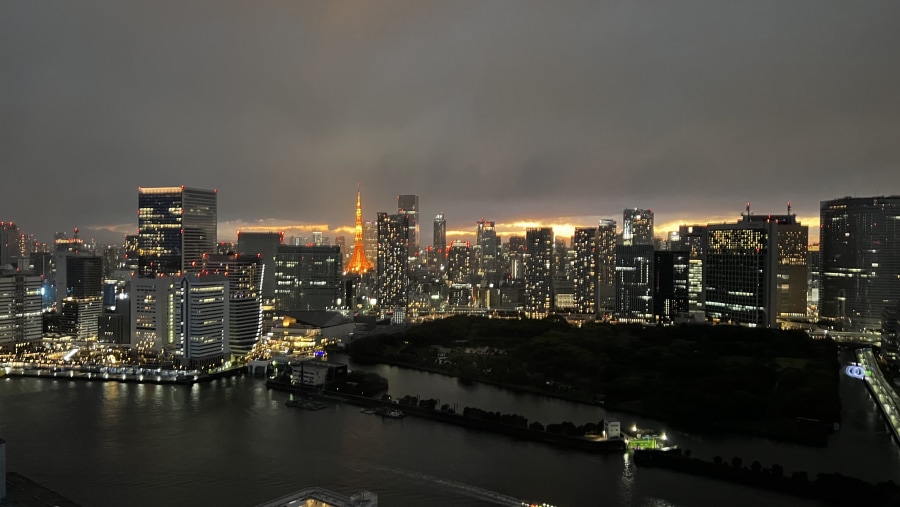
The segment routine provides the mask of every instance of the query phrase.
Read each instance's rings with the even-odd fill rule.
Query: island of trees
[[[827,434],[841,416],[838,390],[839,368],[836,344],[827,340],[813,340],[803,332],[724,326],[685,325],[661,327],[652,326],[595,324],[573,327],[560,318],[537,320],[510,320],[458,316],[417,325],[402,333],[366,337],[353,342],[348,351],[355,360],[388,363],[443,373],[467,380],[478,381],[590,403],[600,403],[610,409],[643,414],[691,429],[735,431],[824,446]]]

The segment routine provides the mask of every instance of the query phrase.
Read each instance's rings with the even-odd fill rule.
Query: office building
[[[652,244],[632,244],[616,246],[616,279],[615,288],[616,294],[615,313],[619,321],[628,322],[648,322],[653,320],[653,298],[654,248]]]
[[[56,254],[56,275],[55,273],[57,307],[61,308],[63,300],[68,298],[81,299],[103,297],[103,257],[73,252],[62,252]]]
[[[498,277],[500,254],[500,239],[496,233],[495,221],[487,221],[482,219],[476,223],[477,227],[476,232],[476,247],[474,251],[476,255],[476,264],[477,274],[491,282],[498,281]]]
[[[542,318],[550,314],[555,307],[553,287],[554,267],[553,263],[554,245],[553,228],[543,227],[541,228],[530,228],[526,230],[524,265],[525,297],[525,311],[527,316],[531,318]]]
[[[654,239],[654,215],[652,209],[644,209],[634,208],[623,210],[623,217],[622,244],[627,245],[653,245]]]
[[[60,309],[59,330],[61,334],[70,336],[75,341],[97,340],[99,335],[98,323],[102,312],[102,297],[74,298],[70,297],[63,300]]]
[[[413,258],[418,256],[419,252],[420,224],[419,226],[419,196],[415,195],[398,195],[398,214],[408,216],[408,247],[409,257]]]
[[[263,300],[269,302],[274,299],[275,289],[275,259],[279,246],[284,245],[284,232],[252,232],[238,231],[237,252],[242,255],[258,256],[261,261],[260,270],[262,274],[261,280],[260,293]]]
[[[470,283],[473,272],[472,268],[473,258],[473,251],[471,246],[468,242],[460,241],[454,241],[449,249],[447,263],[447,284],[465,284]]]
[[[42,301],[41,294],[42,282],[41,277],[12,271],[6,272],[0,269],[0,344],[39,341],[42,336]]]
[[[438,257],[445,256],[448,243],[447,244],[446,231],[446,220],[443,213],[439,213],[435,217],[433,225],[433,242],[432,246]]]
[[[821,287],[819,293],[819,317],[840,323],[847,330],[878,330],[883,309],[900,301],[900,201],[900,196],[882,197],[848,197],[820,202],[820,223]]]
[[[707,241],[707,227],[702,225],[680,225],[679,230],[679,243],[676,249],[682,251],[687,251],[689,255],[688,274],[688,312],[695,314],[705,313],[704,266],[705,252]]]
[[[186,275],[179,279],[178,303],[175,308],[176,313],[177,341],[182,344],[182,365],[189,368],[208,368],[222,365],[231,355],[229,344],[229,307],[228,303],[229,279],[224,276],[206,276]]]
[[[778,317],[806,316],[808,227],[799,224],[794,214],[780,215],[751,215],[749,205],[741,221],[733,224],[711,224],[707,226],[707,239],[705,269],[705,308],[707,318],[712,321],[774,328]]]
[[[15,267],[18,259],[21,255],[20,234],[19,228],[12,222],[4,221],[0,221],[0,269],[4,266],[10,266]]]
[[[598,309],[597,305],[598,299],[599,247],[598,248],[599,228],[576,228],[572,242],[574,252],[573,275],[573,295],[575,312],[590,315],[596,315]]]
[[[378,215],[377,228],[378,246],[376,278],[376,295],[377,303],[382,309],[395,308],[405,308],[409,301],[408,244],[409,215],[402,214],[392,215],[381,211]]]
[[[653,311],[655,320],[661,322],[674,322],[679,315],[687,313],[689,308],[688,288],[689,282],[690,252],[686,251],[670,250],[654,252],[653,273]]]
[[[275,309],[281,311],[303,311],[332,309],[343,306],[342,291],[342,282],[343,264],[340,248],[335,246],[303,246],[283,245],[277,249],[275,266]]]
[[[198,273],[202,268],[202,254],[216,252],[217,236],[217,191],[182,187],[139,188],[138,233],[139,277],[150,278]]]
[[[616,252],[617,232],[616,221],[609,219],[601,219],[598,226],[597,247],[598,251],[597,264],[597,308],[600,313],[614,313],[616,296],[615,286],[616,274]]]
[[[176,299],[177,291],[180,286],[177,279],[170,277],[161,278],[136,278],[131,281],[131,291],[129,295],[130,309],[130,343],[133,349],[160,351],[164,349],[174,352],[180,345],[176,334],[176,307],[179,303]]]
[[[204,257],[204,276],[219,275],[228,277],[228,324],[229,332],[228,339],[230,352],[236,356],[243,356],[249,353],[262,336],[262,300],[260,292],[264,267],[262,258],[255,255],[243,254],[234,254],[230,255],[208,255]]]

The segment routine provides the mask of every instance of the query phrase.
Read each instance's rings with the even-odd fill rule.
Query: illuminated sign
[[[864,367],[857,365],[850,365],[845,368],[845,373],[849,376],[853,378],[861,379],[865,379],[866,375],[866,371]]]

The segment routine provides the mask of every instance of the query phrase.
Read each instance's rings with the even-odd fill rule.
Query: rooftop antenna
[[[791,203],[789,200],[787,203],[787,213],[790,217],[791,213]]]

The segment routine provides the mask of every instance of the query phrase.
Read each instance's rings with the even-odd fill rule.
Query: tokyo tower
[[[366,258],[363,237],[361,202],[360,190],[358,185],[357,201],[356,206],[356,214],[355,237],[352,255],[347,265],[347,273],[365,274],[373,268],[371,262]]]

